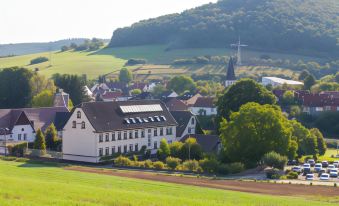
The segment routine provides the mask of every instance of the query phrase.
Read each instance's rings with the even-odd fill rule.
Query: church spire
[[[228,66],[226,80],[231,81],[235,81],[236,79],[234,65],[234,60],[231,56],[229,62]]]

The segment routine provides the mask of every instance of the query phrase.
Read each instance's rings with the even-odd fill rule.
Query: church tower
[[[232,85],[236,82],[235,70],[234,67],[235,63],[233,57],[230,57],[229,63],[228,66],[227,73],[226,77],[225,86],[228,87]]]

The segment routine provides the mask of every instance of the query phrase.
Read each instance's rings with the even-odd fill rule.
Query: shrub
[[[15,161],[16,159],[16,157],[8,156],[5,156],[1,157],[2,160],[7,161]]]
[[[119,166],[129,166],[133,165],[133,163],[129,158],[121,156],[117,157],[114,161],[114,165]]]
[[[163,138],[160,143],[160,147],[157,152],[157,155],[158,159],[162,160],[166,160],[164,159],[168,158],[166,157],[170,155],[170,148],[168,144],[166,139],[164,138]]]
[[[181,159],[173,157],[167,157],[166,159],[166,163],[168,167],[169,168],[173,170],[174,170],[176,169],[179,164],[180,166],[181,160]]]
[[[165,167],[164,163],[160,161],[157,161],[153,163],[154,168],[160,170],[160,169],[164,169]]]
[[[151,160],[147,160],[144,162],[145,168],[152,168],[153,166],[153,162]]]
[[[180,153],[182,146],[183,148],[183,143],[178,141],[176,141],[174,142],[169,145],[170,149],[170,153],[172,157],[180,157]]]
[[[299,173],[295,172],[292,171],[288,173],[286,177],[288,178],[286,179],[298,179],[298,174]]]
[[[143,59],[132,59],[134,58],[130,59],[126,62],[125,66],[131,66],[139,64],[146,64],[147,62],[147,60]]]
[[[220,164],[218,167],[218,173],[224,175],[228,175],[230,173],[229,168],[227,164]]]
[[[262,160],[264,163],[266,165],[274,168],[283,169],[287,162],[287,157],[285,156],[283,156],[273,151],[268,153],[263,156]]]
[[[219,164],[217,160],[213,158],[211,159],[205,158],[199,161],[200,168],[201,167],[205,172],[209,173],[213,173],[217,172],[218,168],[218,164]]]
[[[269,179],[280,179],[281,174],[280,176],[279,171],[278,169],[272,169],[267,171],[266,172],[266,177]]]
[[[16,160],[14,161],[19,162],[27,162],[30,160],[27,158],[16,158]]]
[[[194,172],[198,170],[199,167],[201,169],[199,165],[199,162],[195,160],[188,160],[184,162],[183,165],[183,170],[194,171]]]
[[[229,170],[230,173],[233,174],[239,173],[245,170],[245,168],[244,164],[239,162],[234,162],[236,163],[232,163],[228,164]]]
[[[31,65],[36,64],[42,63],[50,60],[46,57],[38,57],[36,58],[31,60],[30,63]]]

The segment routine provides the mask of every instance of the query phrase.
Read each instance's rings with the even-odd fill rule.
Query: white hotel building
[[[111,155],[117,153],[123,153],[139,151],[144,145],[154,153],[159,148],[161,139],[165,138],[170,143],[178,140],[176,136],[176,129],[177,123],[164,104],[159,100],[148,100],[146,101],[101,102],[90,102],[81,104],[73,110],[71,115],[64,127],[63,134],[63,159],[68,160],[98,163],[102,157]]]

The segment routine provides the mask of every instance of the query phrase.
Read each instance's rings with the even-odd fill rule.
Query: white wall
[[[197,120],[195,116],[192,116],[190,119],[189,123],[187,124],[185,129],[181,136],[179,137],[179,141],[180,140],[185,136],[188,134],[196,134],[196,126]],[[193,122],[192,124],[192,119],[194,119]]]
[[[202,107],[190,107],[190,111],[195,115],[200,115],[200,110],[204,110],[206,114],[206,116],[217,115],[217,109],[216,107],[212,108]]]
[[[35,134],[34,130],[31,125],[15,125],[12,130],[12,134],[10,134],[6,135],[6,139],[9,141],[23,141],[34,142],[35,138]],[[5,136],[4,135],[0,135],[0,140],[5,140]],[[21,135],[21,139],[19,139],[19,135]],[[26,134],[26,141],[24,138]]]
[[[77,161],[91,162],[96,163],[100,161],[99,150],[102,149],[104,157],[106,154],[106,148],[110,149],[108,155],[112,155],[112,148],[115,147],[115,152],[118,153],[118,147],[121,146],[121,152],[124,153],[124,146],[127,146],[127,152],[130,152],[130,145],[134,146],[133,147],[133,152],[135,149],[135,144],[138,144],[138,151],[145,145],[154,152],[154,143],[156,142],[159,149],[161,139],[166,138],[168,142],[172,142],[177,141],[175,136],[176,132],[176,128],[174,125],[172,128],[172,135],[166,135],[166,127],[163,127],[163,135],[160,135],[160,128],[145,128],[136,129],[127,131],[127,140],[124,139],[124,131],[114,131],[115,135],[115,141],[112,140],[112,136],[113,132],[96,133],[88,120],[83,112],[81,108],[77,108],[73,113],[64,128],[63,135],[63,159]],[[72,124],[73,120],[77,122],[77,127],[72,129]],[[86,126],[86,129],[81,129],[81,122],[84,121]],[[81,119],[77,119],[77,113],[79,110],[81,113]],[[141,130],[145,130],[145,136],[143,139],[141,136]],[[154,130],[157,129],[158,132],[158,136],[154,136]],[[135,130],[139,131],[138,132],[138,138],[135,138]],[[132,139],[129,138],[129,131],[132,131]],[[121,140],[118,140],[118,133],[121,132]],[[101,134],[103,138],[103,142],[99,142],[100,136]],[[148,138],[149,134],[150,134],[150,146],[148,143]],[[106,141],[106,133],[108,136],[108,141]],[[151,133],[149,133],[148,133],[148,129],[151,129]]]

